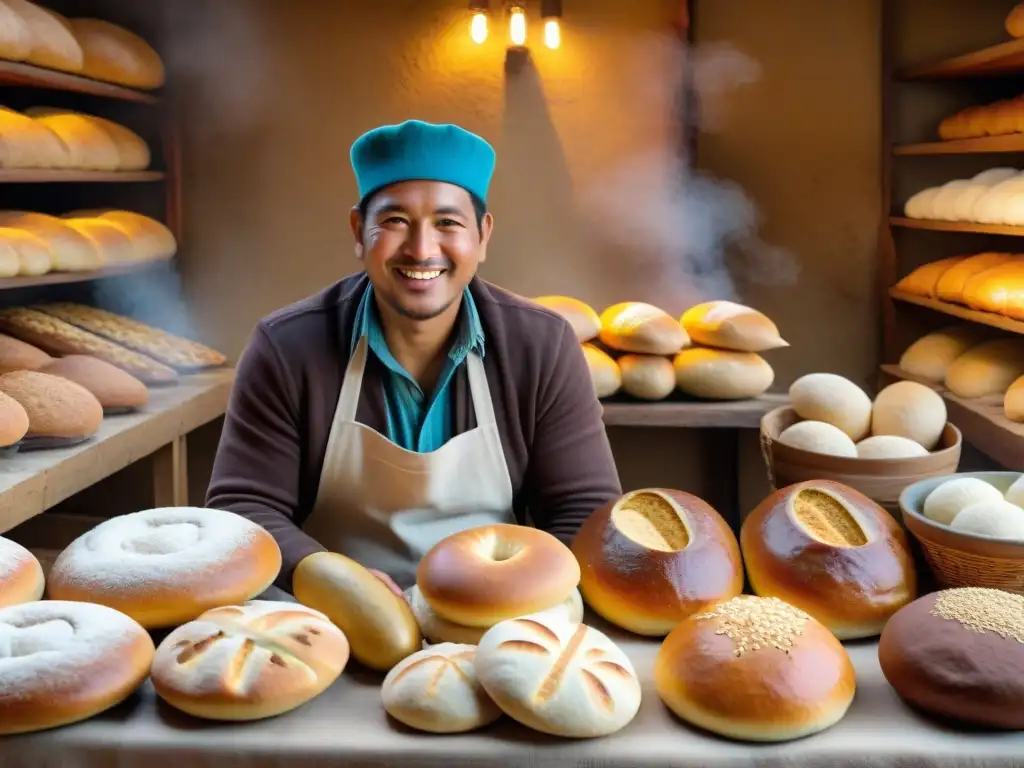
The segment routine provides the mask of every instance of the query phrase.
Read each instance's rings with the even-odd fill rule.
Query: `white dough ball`
[[[1024,508],[1024,475],[1014,482],[1005,494],[1005,500],[1020,507]]]
[[[950,525],[961,510],[978,503],[990,503],[1003,500],[1003,496],[995,486],[978,478],[962,477],[946,481],[930,492],[923,505],[923,513],[926,518],[944,525]]]
[[[902,437],[890,435],[881,435],[865,438],[856,445],[859,459],[894,459],[927,456],[929,452],[919,444],[912,440]]]
[[[873,405],[871,423],[872,435],[896,435],[915,441],[930,452],[938,445],[947,421],[947,412],[945,402],[939,394],[927,386],[911,381],[900,381],[886,387],[877,396]]]
[[[794,448],[822,454],[853,458],[857,457],[857,450],[854,443],[847,434],[837,427],[825,422],[809,420],[796,423],[784,430],[778,437],[779,442]]]
[[[1005,539],[1024,540],[1024,510],[1000,498],[996,501],[984,501],[973,504],[960,511],[951,524],[951,528],[963,532]]]
[[[866,392],[850,380],[836,374],[824,373],[811,373],[798,378],[789,388],[789,395],[793,409],[802,419],[828,423],[842,430],[853,441],[858,441],[868,435],[871,423],[872,403]]]

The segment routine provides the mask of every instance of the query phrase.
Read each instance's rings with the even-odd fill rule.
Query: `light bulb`
[[[477,44],[481,44],[487,39],[488,31],[488,25],[487,14],[480,12],[476,12],[472,18],[470,30],[471,39]]]
[[[526,38],[526,20],[525,11],[520,7],[516,6],[510,9],[510,37],[513,44],[517,46],[521,46],[525,44]]]
[[[557,49],[560,44],[560,27],[557,19],[548,19],[545,23],[544,33],[545,43],[548,48],[553,49]]]

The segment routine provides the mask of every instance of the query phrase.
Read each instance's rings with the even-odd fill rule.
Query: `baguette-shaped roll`
[[[77,112],[71,110],[48,107],[33,107],[28,111],[33,117],[63,115],[74,115],[92,124],[94,128],[107,136],[117,150],[118,162],[117,171],[145,170],[150,165],[151,155],[148,143],[132,130],[118,123],[98,116]]]
[[[999,265],[975,274],[966,281],[963,292],[963,302],[972,309],[1012,316],[1024,312],[1024,257],[1018,255]]]
[[[1024,37],[1024,3],[1017,3],[1010,11],[1005,20],[1005,28],[1008,34],[1015,38],[1019,38]]]
[[[81,170],[116,171],[121,164],[121,159],[116,145],[109,135],[86,116],[68,112],[56,112],[46,108],[26,110],[28,115],[54,132],[66,146],[70,154],[71,167]]]
[[[623,352],[658,355],[673,355],[689,345],[690,339],[680,323],[664,311],[650,304],[639,302],[622,302],[607,308],[600,314],[601,328],[599,339],[609,348]]]
[[[48,244],[52,253],[52,270],[57,271],[87,271],[100,268],[103,263],[102,255],[92,241],[57,217],[39,213],[19,211],[0,211],[0,226],[21,229],[36,235]]]
[[[592,344],[583,344],[582,346],[597,398],[609,397],[615,394],[620,390],[622,383],[621,371],[617,362],[603,351]]]
[[[775,323],[762,313],[752,308],[729,301],[712,301],[696,305],[682,315],[680,322],[693,342],[706,346],[742,352],[761,352],[789,346],[781,337]]]
[[[894,287],[898,290],[913,295],[929,298],[935,298],[937,285],[942,276],[951,268],[964,260],[967,256],[955,256],[946,258],[920,266],[904,277]]]
[[[774,370],[757,353],[734,352],[695,347],[684,350],[676,356],[673,363],[676,375],[676,385],[683,393],[700,398],[722,400],[747,399],[759,396],[769,389],[774,380]]]
[[[47,126],[39,123],[29,116],[4,107],[0,107],[0,167],[24,169],[46,169],[71,167],[72,158],[69,150],[56,133]]]
[[[70,29],[67,19],[53,11],[26,0],[4,0],[4,4],[19,15],[26,24],[32,37],[31,49],[25,60],[29,63],[51,69],[77,73],[81,71],[84,63],[84,56],[81,46]]]
[[[1014,259],[1013,254],[1005,253],[986,252],[970,256],[945,271],[937,283],[936,290],[936,298],[951,303],[963,303],[963,290],[968,280],[975,275]]]
[[[0,251],[7,250],[13,251],[17,256],[19,263],[18,276],[37,276],[46,274],[52,270],[54,257],[52,250],[45,240],[33,233],[25,230],[8,227],[0,227]]]
[[[99,253],[104,264],[114,264],[135,262],[143,259],[144,254],[132,240],[122,227],[114,222],[96,218],[64,218],[65,224],[80,233],[90,241]]]
[[[1014,381],[1024,374],[1024,338],[1003,338],[984,342],[975,346],[957,359],[948,367],[944,385],[956,396],[969,399],[1003,395]]]
[[[177,244],[175,236],[165,224],[151,217],[131,211],[123,210],[94,209],[75,211],[65,215],[66,218],[95,218],[115,224],[129,237],[142,258],[148,260],[171,258],[177,251]]]
[[[533,301],[558,314],[569,322],[578,339],[582,343],[590,341],[598,336],[601,328],[600,318],[596,311],[587,304],[575,298],[558,295],[548,295],[535,298]]]
[[[344,555],[326,552],[310,554],[300,562],[293,573],[293,594],[299,602],[324,614],[344,632],[349,641],[353,657],[365,666],[378,671],[388,671],[400,661],[421,649],[422,636],[410,606],[367,569]]]
[[[82,75],[125,86],[143,89],[154,89],[163,86],[165,78],[165,68],[161,57],[143,38],[123,27],[104,20],[88,18],[76,18],[70,20],[71,29],[81,46],[84,56]]]
[[[955,360],[974,346],[984,341],[989,332],[983,326],[965,325],[948,327],[921,337],[908,348],[901,357],[899,363],[901,369],[912,376],[940,385],[944,380],[949,367]]]
[[[1024,374],[1012,383],[1006,393],[1004,400],[1004,411],[1006,418],[1013,422],[1024,423]]]
[[[674,390],[676,385],[674,368],[671,360],[662,356],[626,354],[619,358],[618,363],[621,373],[623,391],[635,398],[650,401],[657,401],[668,397]]]

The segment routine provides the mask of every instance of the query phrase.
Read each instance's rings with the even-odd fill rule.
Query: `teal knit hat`
[[[495,151],[484,139],[455,125],[449,124],[436,125],[417,120],[410,120],[397,125],[381,126],[362,135],[352,145],[350,156],[361,200],[388,185],[409,180],[430,180],[450,183],[463,188],[485,203],[495,163]]]

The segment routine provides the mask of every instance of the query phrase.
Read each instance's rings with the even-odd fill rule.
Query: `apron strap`
[[[336,413],[336,422],[355,422],[361,389],[368,345],[365,335],[358,342],[348,364],[343,380]]]
[[[492,399],[487,380],[485,368],[482,360],[476,352],[471,352],[466,359],[471,396],[478,427],[496,425],[496,419]]]

